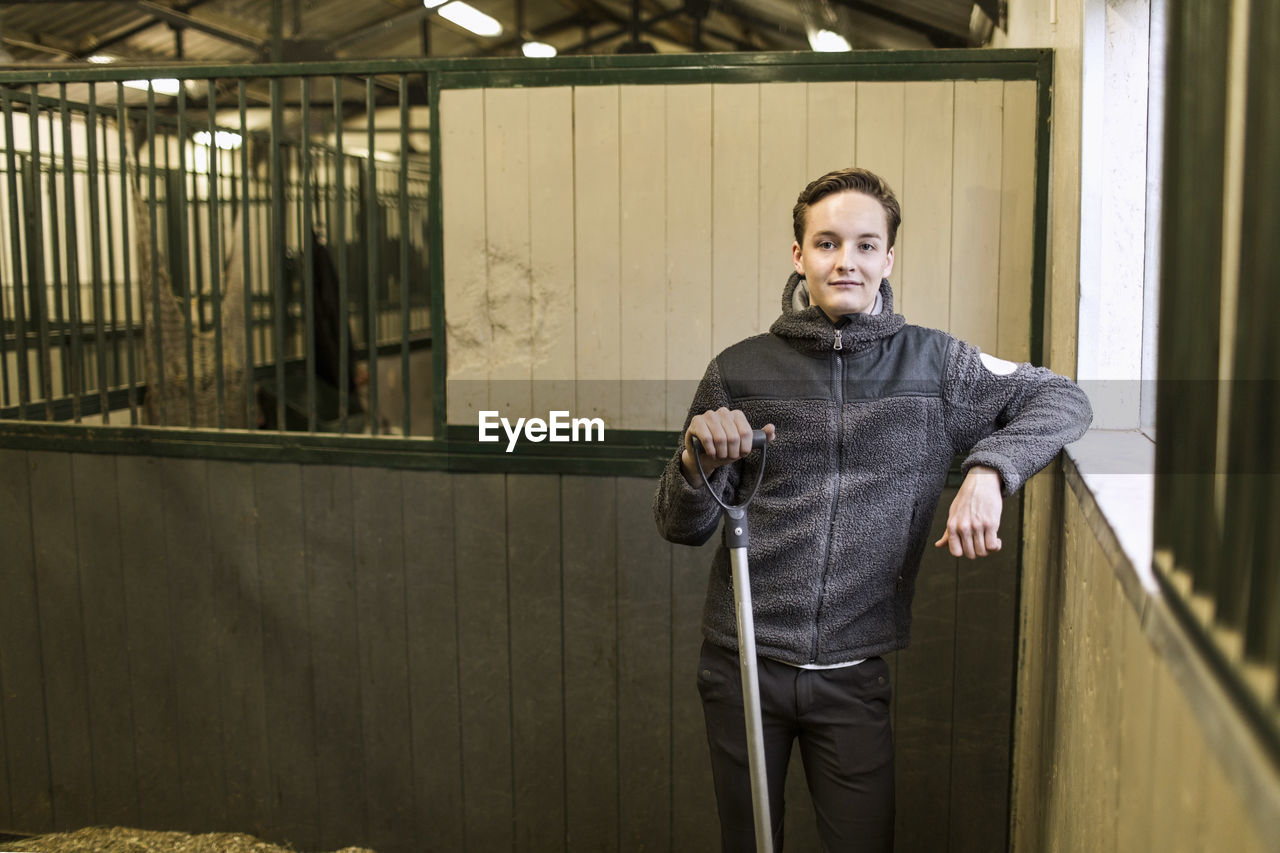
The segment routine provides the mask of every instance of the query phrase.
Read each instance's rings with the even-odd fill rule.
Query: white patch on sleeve
[[[1013,373],[1019,366],[1015,363],[984,353],[979,353],[981,361],[988,371],[996,375],[1007,375]]]

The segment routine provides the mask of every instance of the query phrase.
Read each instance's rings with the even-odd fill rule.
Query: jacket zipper
[[[811,647],[810,663],[817,663],[819,639],[819,621],[825,597],[825,588],[832,558],[834,531],[836,525],[841,475],[841,462],[843,451],[843,377],[841,352],[843,348],[839,328],[834,331],[832,383],[836,404],[837,429],[836,460],[834,476],[834,485],[828,529],[826,555],[814,620],[813,637]]]

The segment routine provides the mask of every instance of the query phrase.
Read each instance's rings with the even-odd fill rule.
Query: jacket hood
[[[832,350],[834,343],[834,335],[838,330],[842,349],[857,350],[870,343],[897,333],[906,323],[905,317],[893,311],[893,292],[888,279],[881,279],[879,297],[882,308],[880,314],[849,314],[833,324],[819,306],[809,304],[807,288],[801,286],[804,279],[794,271],[787,281],[782,294],[782,314],[771,326],[771,332],[806,350]]]

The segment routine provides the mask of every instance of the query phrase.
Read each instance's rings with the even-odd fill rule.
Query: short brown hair
[[[856,191],[861,192],[877,200],[885,210],[888,232],[888,248],[894,246],[898,229],[901,223],[901,213],[899,204],[891,188],[883,179],[866,169],[851,167],[830,172],[809,183],[800,194],[793,210],[793,225],[796,242],[803,246],[804,233],[809,206],[830,195],[844,191]]]

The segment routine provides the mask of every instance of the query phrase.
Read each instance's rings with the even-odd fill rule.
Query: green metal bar
[[[103,205],[104,217],[106,268],[104,281],[110,325],[113,330],[119,330],[119,311],[116,296],[118,282],[115,275],[116,265],[112,208],[113,204],[110,171],[109,112],[104,111],[101,116],[100,129],[101,133],[102,173],[101,190],[105,199]],[[111,382],[113,386],[123,384],[119,338],[113,335],[111,341],[112,364],[114,372]],[[93,132],[98,133],[98,127]]]
[[[80,334],[82,321],[81,312],[81,291],[74,165],[69,105],[65,101],[66,84],[60,84],[61,102],[60,114],[63,149],[63,177],[66,262],[66,280],[68,309],[66,330],[70,333],[71,362],[69,366],[64,364],[64,375],[70,376],[70,394],[73,400],[73,418],[78,422],[80,418],[80,397],[84,392],[85,382],[83,356]],[[56,163],[50,171],[56,170]]]
[[[8,324],[5,303],[3,279],[0,279],[0,405],[7,407],[11,404],[12,394],[8,371],[8,357],[7,334]],[[12,256],[12,289],[16,300],[20,297],[21,271],[17,255]],[[5,176],[6,189],[12,198],[18,193],[11,185],[15,174],[12,169]],[[25,346],[25,341],[19,337],[15,337],[15,348]],[[6,148],[12,150],[12,135],[6,137]],[[16,222],[11,220],[10,232],[16,232]]]
[[[208,207],[210,278],[215,356],[215,371],[217,426],[223,430],[226,425],[226,411],[222,306],[223,298],[221,277],[223,261],[221,239],[219,185],[220,177],[220,154],[217,144],[216,81],[211,78],[208,82],[208,118],[210,138],[208,184]]]
[[[376,163],[374,155],[376,141],[374,132],[376,105],[376,93],[374,79],[371,75],[366,81],[366,96],[367,100],[366,117],[368,154],[366,161],[367,180],[366,185],[365,242],[367,275],[366,288],[366,311],[369,390],[369,409],[368,416],[372,434],[379,434],[378,363],[376,350],[378,341],[377,330],[378,321],[377,294],[380,281],[379,258],[380,232],[376,188],[377,184]]]
[[[410,324],[410,297],[409,240],[409,209],[408,186],[408,140],[409,106],[408,79],[405,74],[399,77],[400,99],[400,140],[399,197],[400,267],[401,337],[401,380],[403,400],[403,435],[411,435],[411,396],[409,344]]]
[[[178,125],[177,143],[178,163],[178,197],[176,201],[178,216],[178,229],[176,258],[171,256],[170,265],[182,282],[182,300],[184,317],[186,374],[188,395],[189,427],[197,425],[194,344],[195,330],[193,326],[192,307],[190,249],[187,197],[187,186],[188,174],[186,153],[189,137],[186,119],[186,87],[180,86],[177,97]],[[171,247],[176,246],[172,234],[169,241]]]
[[[117,99],[117,120],[120,169],[120,221],[126,326],[132,334],[133,328],[132,281],[129,223],[129,196],[127,166],[128,161],[125,129],[127,125],[127,118],[123,83],[118,83],[116,87]],[[137,391],[137,376],[135,347],[130,333],[127,344],[128,398],[132,425],[139,422]]]
[[[1237,386],[1247,383],[1257,402],[1253,412],[1232,412],[1232,418],[1241,420],[1249,436],[1243,450],[1254,458],[1246,460],[1255,486],[1256,504],[1247,510],[1255,526],[1245,632],[1245,655],[1264,664],[1271,672],[1280,674],[1280,562],[1276,557],[1280,536],[1276,523],[1280,515],[1280,453],[1274,432],[1280,410],[1280,342],[1275,333],[1275,317],[1280,308],[1280,298],[1274,285],[1280,257],[1274,226],[1280,207],[1280,165],[1274,156],[1280,144],[1280,15],[1275,3],[1251,3],[1249,27],[1247,117],[1243,174],[1247,176],[1242,203],[1239,287],[1240,316],[1236,334],[1237,353],[1234,371]],[[1280,693],[1266,698],[1276,716]],[[1231,471],[1232,479],[1242,476],[1240,471]]]
[[[1051,148],[1052,139],[1053,55],[1045,52],[1039,64],[1036,79],[1037,92],[1035,142],[1036,150],[1036,165],[1033,231],[1032,283],[1029,351],[1032,363],[1044,367],[1049,356],[1045,340],[1045,313],[1047,286],[1049,236],[1048,232]]]
[[[27,406],[31,399],[28,351],[26,340],[25,280],[32,278],[32,267],[28,262],[26,279],[22,274],[22,243],[20,229],[21,218],[19,208],[20,184],[16,153],[12,144],[6,144],[6,158],[10,184],[8,196],[10,227],[10,248],[14,273],[14,315],[16,338],[16,358],[18,369],[18,418],[25,420],[27,416]],[[6,140],[12,140],[14,136],[13,103],[12,92],[6,87],[0,88]]]
[[[101,260],[100,204],[99,169],[97,146],[98,114],[96,100],[96,84],[89,84],[89,109],[85,118],[90,244],[91,281],[94,318],[95,351],[100,408],[106,423],[110,423],[110,407],[108,399],[107,352],[104,330],[105,313],[104,287]]]
[[[631,68],[563,69],[538,67],[484,70],[439,71],[445,76],[441,85],[446,88],[488,88],[647,84],[656,85],[707,83],[825,82],[844,81],[883,82],[917,82],[943,79],[960,80],[1012,80],[1035,79],[1035,63],[1015,64],[996,61],[981,65],[969,63],[935,63],[892,66],[845,63],[822,66],[802,65],[691,67],[658,67],[639,72]]]
[[[348,433],[350,397],[349,393],[351,365],[349,361],[350,346],[348,273],[347,262],[346,210],[347,204],[345,181],[346,164],[343,140],[343,106],[341,96],[342,78],[335,75],[333,79],[334,91],[334,126],[336,155],[335,190],[338,283],[339,289],[339,400],[340,434]]]
[[[1228,21],[1214,5],[1200,0],[1170,2],[1162,225],[1157,423],[1154,548],[1172,553],[1175,567],[1189,570],[1196,591],[1214,589],[1221,535],[1216,522],[1214,474],[1205,461],[1215,459],[1217,450],[1217,406],[1204,404],[1218,399],[1222,229],[1204,229],[1204,222],[1222,221],[1224,178]]]
[[[150,263],[150,280],[152,300],[152,310],[150,322],[154,340],[154,364],[155,376],[148,377],[149,384],[156,388],[159,401],[158,411],[161,425],[165,427],[168,423],[163,352],[163,325],[160,321],[159,262],[157,200],[157,178],[155,136],[155,86],[149,85],[147,91],[146,111],[147,119],[149,163]]]
[[[250,247],[250,196],[248,151],[250,143],[247,127],[247,97],[245,80],[240,80],[238,86],[239,131],[242,139],[240,150],[240,176],[241,182],[240,203],[241,247],[244,307],[245,387],[246,428],[252,430],[257,428],[255,389],[255,383],[252,378],[255,366],[254,359],[253,334],[254,305],[252,291],[252,265]]]
[[[189,136],[190,130],[189,124],[185,134],[180,134],[183,148],[191,145],[193,161],[190,169],[182,170],[182,180],[184,191],[183,211],[188,219],[187,226],[183,232],[191,242],[184,256],[188,258],[188,272],[185,280],[193,283],[190,289],[195,307],[193,314],[193,325],[198,334],[204,331],[208,304],[208,294],[205,288],[203,259],[207,257],[203,238],[202,212],[207,221],[207,199],[200,196],[198,174],[194,167],[195,141]]]
[[[430,176],[428,188],[429,226],[429,255],[432,341],[433,399],[433,436],[444,437],[447,423],[447,343],[445,331],[444,279],[443,266],[443,213],[440,115],[440,82],[438,74],[430,74],[427,79],[430,116]]]
[[[284,176],[281,163],[281,150],[280,141],[284,135],[283,114],[280,102],[282,85],[280,79],[271,79],[270,84],[271,118],[270,163],[272,186],[272,198],[270,204],[272,231],[270,274],[271,287],[274,298],[274,345],[276,364],[276,400],[277,430],[284,431],[286,426],[284,336],[284,271],[283,267],[285,246],[284,195]]]
[[[302,243],[304,255],[303,290],[305,307],[304,314],[304,324],[306,349],[305,358],[307,377],[308,419],[308,432],[317,432],[317,402],[318,396],[316,366],[315,285],[313,239],[313,214],[310,190],[312,179],[312,167],[310,141],[310,123],[311,79],[305,76],[301,81],[301,120],[302,218]]]
[[[41,343],[40,358],[42,394],[48,408],[52,393],[53,366],[52,357],[53,338],[51,334],[48,284],[53,284],[53,321],[59,331],[58,344],[62,351],[61,374],[64,390],[71,385],[66,373],[71,362],[69,351],[69,338],[65,336],[61,242],[59,207],[58,173],[54,153],[54,141],[57,137],[53,121],[54,109],[46,113],[50,148],[47,192],[50,208],[49,226],[52,249],[47,260],[43,232],[44,223],[43,210],[38,211],[39,241],[36,245],[43,271],[48,272],[49,280],[39,282],[38,292],[35,288],[36,282],[32,282],[31,304],[38,307]],[[42,156],[32,156],[36,170],[33,175],[38,193],[40,171],[43,167]]]
[[[29,287],[28,304],[38,332],[38,378],[42,397],[47,414],[51,410],[52,388],[52,367],[48,296],[46,276],[43,198],[40,184],[42,161],[39,139],[39,109],[30,112],[31,128],[31,166],[30,203],[27,207]],[[48,195],[54,206],[50,224],[55,230],[52,236],[54,265],[58,265],[57,204],[56,180],[51,169]],[[49,115],[49,135],[51,147],[53,138],[52,111]],[[60,266],[55,281],[60,282]]]
[[[848,68],[864,74],[867,69],[907,70],[922,65],[950,65],[976,75],[993,67],[1018,66],[1025,79],[1034,79],[1034,66],[1046,48],[1022,48],[1018,49],[859,50],[838,55],[798,52],[779,58],[777,53],[757,52],[712,54],[618,55],[563,56],[539,63],[539,70],[594,72],[631,72],[635,80],[652,79],[651,71],[687,67],[701,74],[727,69],[757,70],[761,68]],[[159,64],[145,67],[147,77],[261,79],[304,76],[389,75],[446,72],[529,73],[529,62],[522,57],[447,58],[441,57],[404,59],[314,62],[271,64]],[[140,76],[140,69],[120,67],[68,68],[56,66],[0,71],[0,84],[16,84],[129,80]]]
[[[0,279],[0,397],[5,407],[11,406],[13,399],[12,390],[8,370],[8,313],[5,308],[4,283]],[[12,272],[11,287],[16,302],[21,299],[22,268],[19,252],[12,252],[10,263]],[[18,191],[14,183],[16,172],[11,168],[5,174],[5,188],[11,200],[17,197]],[[6,149],[11,153],[14,147],[12,134],[6,126]],[[17,220],[11,217],[9,221],[9,230],[11,238],[18,232]],[[15,335],[15,353],[26,344],[23,337]],[[7,98],[0,91],[0,100],[5,111],[10,109]]]

